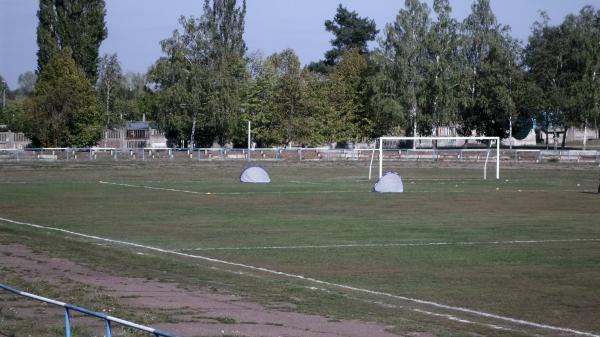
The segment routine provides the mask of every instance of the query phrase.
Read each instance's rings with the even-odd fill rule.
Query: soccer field
[[[442,167],[431,164],[390,163],[384,169],[398,172],[403,177],[405,194],[379,194],[370,192],[373,182],[367,180],[368,168],[364,162],[261,162],[271,176],[272,184],[248,185],[239,183],[239,174],[247,162],[218,162],[157,162],[33,163],[3,163],[0,169],[0,242],[16,241],[120,273],[161,278],[188,286],[218,286],[262,303],[292,303],[296,310],[341,318],[348,318],[384,322],[394,333],[429,332],[438,335],[524,336],[537,334],[547,336],[600,335],[600,195],[596,194],[599,174],[598,167],[556,165],[502,168],[501,179],[482,180],[481,166]]]

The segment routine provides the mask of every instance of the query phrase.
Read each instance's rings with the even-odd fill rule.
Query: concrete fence
[[[153,148],[135,148],[124,150],[113,148],[30,148],[26,149],[0,149],[0,161],[92,161],[96,160],[131,161],[207,161],[230,160],[277,161],[368,161],[373,157],[378,160],[379,153],[370,149],[331,149],[309,148],[284,148],[242,149],[206,148],[191,149]],[[488,150],[484,149],[440,149],[384,149],[383,156],[385,161],[409,161],[474,162],[485,161]],[[515,150],[501,149],[500,154],[500,160],[506,162],[528,162],[532,163],[553,162],[586,163],[600,163],[600,151],[566,150]],[[494,150],[490,154],[490,159],[497,157]]]

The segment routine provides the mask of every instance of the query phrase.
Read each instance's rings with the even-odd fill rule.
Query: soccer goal
[[[489,141],[487,149],[485,149],[485,161],[483,169],[483,180],[487,179],[487,167],[492,149],[492,142],[495,145],[496,179],[500,179],[500,141],[499,137],[485,137],[483,136],[479,137],[381,137],[377,139],[372,151],[371,161],[369,167],[369,180],[371,180],[372,173],[372,169],[374,162],[375,152],[378,151],[379,173],[379,178],[383,176],[384,152],[391,150],[397,151],[399,143],[408,141],[417,142],[425,142],[433,144],[433,142],[440,143],[447,147],[461,147],[471,140],[476,141]],[[431,151],[435,156],[433,145],[424,145],[430,149],[424,148],[422,143],[419,150],[406,150],[408,154],[411,151]],[[480,152],[483,150],[476,150]],[[460,153],[462,157],[462,150]]]

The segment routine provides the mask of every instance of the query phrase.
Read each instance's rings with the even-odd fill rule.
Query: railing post
[[[65,321],[65,336],[67,337],[71,337],[70,324],[70,320],[69,309],[65,307],[65,313],[64,311]]]
[[[106,337],[111,337],[111,324],[110,320],[107,319],[106,322]]]

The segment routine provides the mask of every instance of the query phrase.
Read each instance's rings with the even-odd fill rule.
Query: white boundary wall
[[[496,179],[500,179],[500,137],[486,137],[483,136],[479,137],[379,137],[379,178],[381,178],[383,174],[383,142],[387,140],[393,140],[397,141],[408,140],[416,141],[421,140],[429,140],[433,141],[440,140],[486,140],[495,141],[496,147]],[[484,179],[488,178],[487,177],[486,170],[489,157],[489,151],[488,151],[485,162],[484,167]],[[369,179],[371,178],[371,174],[372,160],[369,169]]]

